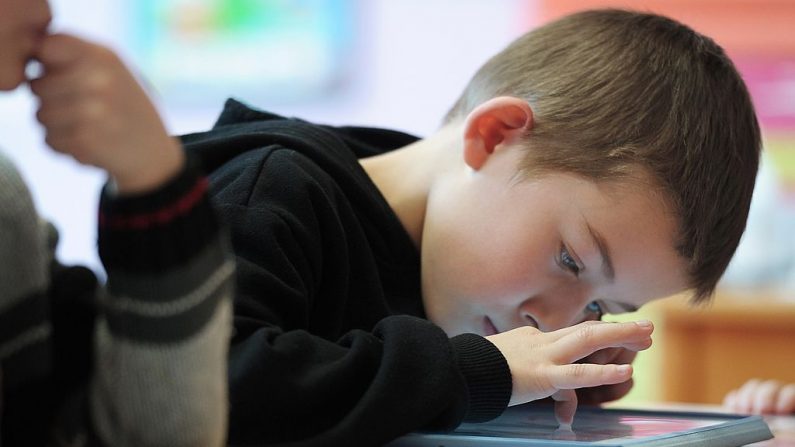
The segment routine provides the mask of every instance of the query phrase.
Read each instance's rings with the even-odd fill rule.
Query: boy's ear
[[[465,161],[472,169],[479,170],[498,145],[508,140],[522,135],[533,126],[533,115],[529,104],[524,100],[514,97],[501,96],[491,99],[479,105],[467,116],[464,127],[464,155]]]

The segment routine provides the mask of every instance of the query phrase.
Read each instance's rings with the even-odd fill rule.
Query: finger
[[[550,439],[556,440],[571,441],[577,441],[577,436],[572,429],[571,426],[561,425],[551,434]]]
[[[34,56],[45,66],[45,70],[56,70],[72,64],[78,60],[86,53],[86,49],[93,45],[83,40],[71,35],[59,33],[45,36],[42,40]]]
[[[557,389],[571,389],[587,387],[593,387],[608,384],[620,383],[629,380],[632,375],[632,365],[605,365],[583,364],[569,364],[565,365],[553,366],[549,375],[551,385]]]
[[[79,123],[84,123],[85,127],[92,127],[91,124],[103,122],[104,128],[106,128],[115,122],[107,103],[100,98],[89,96],[77,96],[67,100],[62,100],[43,102],[37,111],[36,115],[36,119],[50,131],[63,127],[67,127]]]
[[[753,397],[755,392],[761,381],[757,379],[751,379],[744,384],[738,391],[737,396],[737,412],[744,413],[751,414],[753,407]]]
[[[30,85],[31,91],[43,101],[54,100],[68,96],[73,96],[85,94],[90,88],[90,82],[95,78],[101,75],[94,70],[89,70],[87,66],[81,65],[75,65],[71,69],[52,72],[48,72],[43,76],[30,81]]]
[[[599,350],[614,347],[621,347],[632,350],[643,350],[651,346],[651,334],[654,326],[648,321],[643,322],[609,323],[602,324],[580,325],[577,330],[562,337],[555,343],[556,359],[561,363],[569,363],[587,356]]]
[[[551,332],[545,333],[554,340],[557,340],[563,337],[571,334],[577,332],[580,328],[584,327],[600,325],[614,324],[612,323],[595,320],[588,320],[574,325],[561,328]]]
[[[574,415],[576,411],[578,403],[578,398],[576,392],[570,389],[560,390],[550,396],[555,401],[554,408],[555,417],[561,426],[570,428],[573,422]]]
[[[48,133],[56,132],[73,127],[82,120],[87,113],[99,113],[91,111],[96,107],[92,101],[88,101],[84,98],[73,101],[63,101],[49,102],[42,105],[36,113],[36,119],[40,123],[47,129]]]
[[[730,411],[737,411],[737,390],[732,390],[724,396],[723,406]]]
[[[765,414],[774,413],[776,406],[776,396],[781,387],[781,383],[774,380],[768,380],[759,384],[753,396],[752,407],[751,411],[756,414]]]
[[[795,413],[795,384],[787,384],[780,390],[776,404],[775,411],[779,414],[788,414]]]

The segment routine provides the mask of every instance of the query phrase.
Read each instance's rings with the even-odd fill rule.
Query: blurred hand
[[[56,34],[44,38],[36,54],[44,69],[44,76],[31,82],[31,88],[41,101],[36,117],[46,130],[46,141],[56,151],[68,154],[80,162],[105,169],[115,181],[120,193],[137,193],[155,189],[181,170],[184,163],[184,154],[178,142],[169,136],[155,108],[144,91],[116,54],[106,48],[70,35]]]
[[[555,400],[555,414],[560,424],[571,425],[578,402],[574,389],[627,382],[632,376],[632,365],[574,363],[605,348],[622,348],[632,351],[647,349],[651,344],[653,325],[649,322],[608,323],[597,321],[590,321],[551,332],[542,332],[532,327],[523,327],[487,337],[505,356],[513,378],[513,388],[510,406],[549,397]]]
[[[620,383],[577,389],[576,391],[579,403],[583,405],[598,405],[603,403],[617,400],[625,396],[632,389],[634,382],[632,378],[628,380]],[[631,364],[637,355],[637,351],[621,348],[608,348],[596,352],[586,357],[579,362],[583,363],[602,364]]]
[[[751,379],[738,389],[730,391],[724,399],[724,407],[733,412],[749,414],[790,414],[795,413],[795,383],[787,384],[774,380],[767,380]]]

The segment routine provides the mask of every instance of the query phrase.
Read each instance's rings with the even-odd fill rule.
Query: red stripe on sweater
[[[204,196],[208,186],[208,180],[203,177],[198,179],[195,185],[184,195],[174,202],[161,209],[151,212],[140,214],[116,216],[108,216],[104,213],[100,211],[99,220],[99,226],[104,229],[121,230],[144,230],[156,226],[163,226],[169,223],[177,217],[188,214]]]

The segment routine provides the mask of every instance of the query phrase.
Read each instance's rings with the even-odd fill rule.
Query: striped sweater
[[[226,439],[227,397],[226,361],[231,327],[231,306],[234,266],[226,236],[210,204],[206,193],[207,183],[190,161],[178,176],[155,192],[135,197],[115,197],[107,186],[100,201],[99,230],[99,253],[108,274],[106,293],[100,299],[102,311],[97,322],[94,336],[95,364],[89,399],[94,428],[104,444],[118,446],[169,445],[222,445]]]

